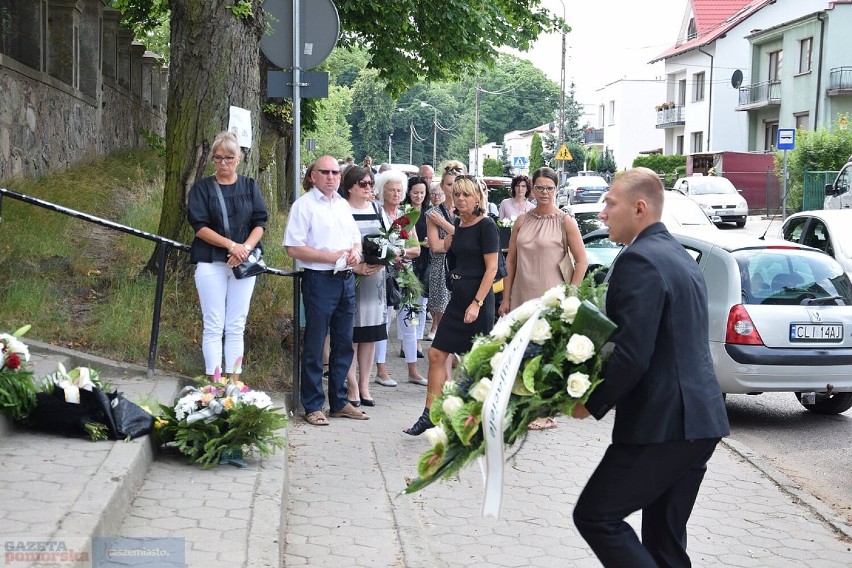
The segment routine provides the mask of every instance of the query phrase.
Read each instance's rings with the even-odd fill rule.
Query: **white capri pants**
[[[397,330],[398,338],[402,344],[402,348],[407,363],[417,363],[417,326],[404,321],[403,314],[397,313],[396,317],[397,321]],[[388,340],[385,340],[376,342],[376,353],[375,357],[376,363],[386,364]],[[391,324],[394,308],[388,306],[387,311],[387,322],[388,335],[390,335]],[[417,315],[418,318],[425,319],[425,313],[421,313]]]
[[[218,368],[228,374],[240,369],[241,365],[236,362],[244,356],[244,332],[251,299],[255,285],[256,277],[236,279],[231,268],[224,262],[198,262],[194,276],[203,317],[202,351],[205,363],[205,374],[212,376]],[[222,364],[223,355],[223,333],[224,335],[224,368]]]

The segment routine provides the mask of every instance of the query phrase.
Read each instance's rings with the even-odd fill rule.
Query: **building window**
[[[700,101],[704,100],[705,72],[701,72],[693,75],[693,94],[692,101]]]
[[[598,128],[604,128],[605,124],[605,109],[604,105],[599,105],[598,110]]]
[[[615,106],[615,102],[616,101],[612,100],[609,103],[609,125],[613,125],[614,123]]]
[[[809,129],[809,113],[805,112],[806,113],[797,113],[794,115],[796,122],[796,129],[807,130]]]
[[[688,25],[687,36],[687,40],[691,40],[697,37],[697,27],[694,18],[690,18]]]
[[[811,72],[812,37],[803,39],[799,43],[799,57],[798,74]]]
[[[774,52],[769,53],[769,59],[768,80],[771,82],[776,82],[781,80],[781,72],[783,56],[783,50],[779,50]]]
[[[686,101],[686,79],[682,79],[678,83],[677,104],[680,106],[684,106]]]
[[[778,127],[779,129],[778,121],[765,121],[765,129],[764,152],[771,152],[775,150],[778,134]]]
[[[698,132],[693,132],[691,136],[691,152],[703,152],[703,132]]]
[[[680,135],[676,137],[676,147],[675,154],[678,155],[683,155],[684,153],[684,135]]]

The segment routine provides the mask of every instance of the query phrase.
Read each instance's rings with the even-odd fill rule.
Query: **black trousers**
[[[686,526],[706,470],[706,464],[712,455],[719,440],[715,438],[686,441],[672,441],[649,445],[611,444],[580,496],[574,510],[574,522],[580,533],[605,567],[644,568],[682,568],[692,566],[686,551]],[[624,519],[637,510],[642,510],[642,542]]]

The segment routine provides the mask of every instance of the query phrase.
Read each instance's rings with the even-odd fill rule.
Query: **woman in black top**
[[[232,268],[245,260],[252,249],[260,242],[268,216],[257,182],[253,179],[238,175],[236,170],[242,156],[236,136],[229,132],[222,132],[213,140],[210,155],[214,165],[215,175],[195,181],[189,192],[187,207],[188,220],[196,234],[191,246],[190,261],[196,265],[195,277],[203,318],[202,350],[205,363],[205,373],[212,377],[218,369],[235,380],[239,380],[244,350],[244,330],[256,277],[235,279]],[[225,234],[222,208],[216,189],[217,183],[221,189],[227,211],[230,234]],[[224,337],[224,368],[223,363],[223,333]]]
[[[485,191],[474,178],[460,175],[453,184],[453,196],[458,218],[454,235],[450,236],[449,253],[458,261],[452,270],[453,282],[451,297],[429,352],[429,364],[426,406],[422,415],[412,427],[404,431],[411,435],[418,435],[433,426],[429,417],[429,410],[433,401],[440,396],[443,385],[447,378],[446,364],[450,354],[460,354],[471,350],[474,335],[490,333],[494,323],[495,309],[492,287],[498,266],[499,237],[495,222],[486,215],[487,199]]]

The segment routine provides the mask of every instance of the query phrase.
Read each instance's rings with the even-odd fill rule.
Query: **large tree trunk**
[[[209,150],[214,137],[228,127],[230,105],[251,110],[253,145],[259,144],[260,96],[259,42],[264,28],[262,0],[251,0],[253,16],[238,19],[227,7],[234,5],[233,0],[170,0],[171,16],[171,47],[166,136],[166,172],[162,211],[158,234],[188,244],[194,236],[186,218],[186,207],[188,191],[196,180],[212,173],[209,162]],[[255,177],[257,173],[259,151],[251,151],[244,160],[239,173]],[[186,261],[185,255],[170,254],[169,264]],[[145,269],[156,271],[157,258],[154,254]]]

